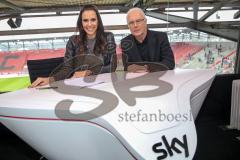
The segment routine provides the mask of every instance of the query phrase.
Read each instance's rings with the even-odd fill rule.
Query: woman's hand
[[[41,86],[48,85],[50,80],[50,77],[38,77],[29,87],[29,88],[33,88]]]
[[[75,72],[73,76],[72,77],[72,78],[76,78],[88,76],[92,74],[93,73],[89,70],[84,70],[86,71],[79,71]]]

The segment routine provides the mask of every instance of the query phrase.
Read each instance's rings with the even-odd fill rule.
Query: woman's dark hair
[[[104,29],[101,17],[100,16],[99,12],[96,6],[92,5],[86,5],[81,9],[77,22],[77,29],[79,32],[79,36],[77,36],[77,43],[80,43],[80,54],[83,54],[86,48],[87,38],[87,33],[84,31],[82,23],[82,14],[86,11],[93,11],[95,12],[97,17],[98,23],[96,34],[96,40],[94,50],[94,54],[104,54],[104,51],[107,43],[106,42],[106,38],[104,33]]]

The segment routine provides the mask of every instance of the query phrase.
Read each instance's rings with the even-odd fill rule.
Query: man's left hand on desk
[[[127,71],[129,72],[140,73],[145,72],[149,72],[148,67],[147,65],[141,66],[143,65],[132,64],[128,66]]]

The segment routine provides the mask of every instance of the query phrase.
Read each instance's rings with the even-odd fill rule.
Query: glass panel
[[[168,32],[170,43],[175,56],[176,65],[180,68],[203,69],[215,69],[218,74],[234,73],[234,64],[237,46],[237,43],[221,38],[204,33],[196,31],[189,29],[183,29],[181,30],[177,30]]]

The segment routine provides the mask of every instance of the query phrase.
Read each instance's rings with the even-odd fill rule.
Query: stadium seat
[[[63,57],[58,57],[60,58],[43,59],[39,60],[27,60],[27,64],[30,78],[31,83],[37,79],[37,77],[48,77],[53,70],[58,66],[63,63],[64,59]]]

